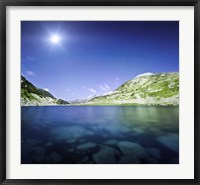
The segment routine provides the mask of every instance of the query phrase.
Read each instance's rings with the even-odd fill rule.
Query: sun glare
[[[60,42],[60,37],[58,35],[54,35],[52,36],[51,37],[51,42],[55,44]]]

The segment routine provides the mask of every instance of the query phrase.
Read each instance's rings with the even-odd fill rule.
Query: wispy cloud
[[[110,86],[106,83],[102,84],[104,85],[99,85],[99,87],[101,91],[101,95],[107,95],[112,93],[113,91],[112,92]]]
[[[28,56],[21,61],[35,61],[36,59],[32,56]]]
[[[82,86],[82,89],[85,89],[89,91],[90,93],[87,98],[90,98],[101,95],[107,95],[112,93],[113,91],[112,92],[110,86],[106,83],[104,83],[98,86],[100,88],[95,89],[93,88],[89,88],[85,86]]]
[[[103,85],[99,85],[99,88],[104,92],[110,91],[110,88],[108,84],[104,83]]]
[[[44,88],[42,89],[49,92],[49,89],[48,88]]]
[[[35,75],[34,72],[30,71],[31,70],[27,70],[26,73],[30,76],[34,76]]]
[[[117,77],[116,77],[115,81],[116,80],[115,84],[117,85],[115,86],[119,86],[120,82],[119,84],[120,80],[120,79],[121,78]]]
[[[71,89],[66,88],[65,91],[69,94],[70,92],[71,95],[75,95],[75,91],[74,93]]]
[[[89,88],[88,90],[93,93],[96,93],[96,90],[92,88]]]

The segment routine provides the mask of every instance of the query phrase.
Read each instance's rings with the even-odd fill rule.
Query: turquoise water
[[[33,107],[22,107],[21,116],[21,163],[24,164],[175,164],[179,163],[179,107],[144,106],[126,107],[114,106],[116,107],[100,106],[35,106]]]

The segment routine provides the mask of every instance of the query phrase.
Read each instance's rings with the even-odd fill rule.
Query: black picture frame
[[[198,82],[200,75],[199,76],[200,48],[200,0],[57,0],[59,1],[51,0],[2,0],[0,3],[0,10],[1,14],[0,19],[0,54],[1,58],[0,65],[0,85],[1,83],[0,92],[0,182],[2,185],[11,184],[19,185],[26,184],[30,185],[33,184],[43,184],[54,185],[52,184],[80,185],[93,184],[91,185],[99,184],[97,185],[105,184],[116,184],[120,185],[127,184],[160,184],[164,185],[181,184],[189,185],[196,184],[194,185],[200,184],[200,162],[199,158],[200,150],[199,143],[200,145],[199,139],[200,127],[198,126],[199,120],[198,116],[199,112],[199,100],[198,96],[199,92],[199,86]],[[55,180],[43,179],[6,179],[6,7],[10,6],[194,6],[194,55],[195,59],[194,64],[195,68],[194,69],[194,88],[195,96],[194,115],[195,119],[194,124],[194,142],[195,146],[194,157],[195,161],[194,162],[194,179],[126,179],[108,179],[110,180],[102,179],[72,179],[60,180],[54,179]]]

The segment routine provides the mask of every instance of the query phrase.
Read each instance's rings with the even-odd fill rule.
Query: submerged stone
[[[76,139],[70,139],[66,140],[66,143],[73,143],[77,141]]]
[[[161,157],[161,151],[159,149],[155,148],[148,148],[146,149],[148,153],[149,154],[153,157],[157,159],[160,159]]]
[[[112,139],[107,141],[104,143],[107,145],[115,145],[119,142],[116,140]]]
[[[171,133],[164,136],[160,136],[162,137],[157,138],[157,140],[169,149],[174,150],[172,151],[178,152],[179,150],[179,135],[177,134]]]
[[[32,164],[33,162],[31,156],[23,156],[22,164]]]
[[[73,139],[77,140],[76,139],[82,138],[80,137],[91,136],[95,134],[91,131],[87,130],[80,126],[71,126],[69,127],[60,127],[54,130],[53,133],[55,135],[56,139],[60,139],[68,141]]]
[[[158,163],[158,159],[154,158],[150,156],[146,156],[144,159],[146,163],[151,164],[157,164]]]
[[[144,132],[144,129],[138,128],[134,128],[133,131],[137,132],[135,134],[132,135],[135,135],[137,133],[138,134],[140,134]]]
[[[38,163],[41,163],[45,158],[46,149],[42,147],[38,146],[36,148],[35,146],[32,150],[34,151],[33,159]]]
[[[90,142],[88,142],[77,146],[77,149],[80,150],[88,150],[95,147],[96,145],[97,144]]]
[[[80,139],[79,143],[80,142],[85,142],[87,140],[83,139]]]
[[[83,158],[82,161],[84,163],[85,163],[89,161],[89,157],[87,156]]]
[[[119,162],[119,164],[140,164],[141,163],[138,157],[137,157],[133,155],[125,155],[127,156],[122,156],[122,157]]]
[[[109,135],[113,135],[120,134],[122,132],[122,128],[120,126],[116,126],[115,124],[115,126],[109,125],[103,125],[101,128],[103,132],[102,135],[104,137],[108,137]]]
[[[140,145],[139,144],[128,141],[122,141],[118,143],[118,146],[122,153],[126,156],[126,155],[129,156],[134,156],[138,158],[143,158],[147,156],[145,149]]]
[[[38,140],[30,139],[27,140],[28,145],[36,145],[40,143]]]
[[[59,153],[55,152],[50,154],[50,159],[53,163],[57,163],[61,161],[63,158]]]
[[[170,160],[172,164],[179,164],[179,158],[173,158]]]
[[[113,149],[110,147],[103,147],[100,151],[94,154],[93,155],[92,157],[94,161],[98,164],[114,164],[116,163],[115,154],[115,149]]]
[[[68,150],[68,152],[72,152],[76,151],[72,148]]]
[[[54,143],[49,142],[44,145],[47,146],[47,147],[52,145]]]

